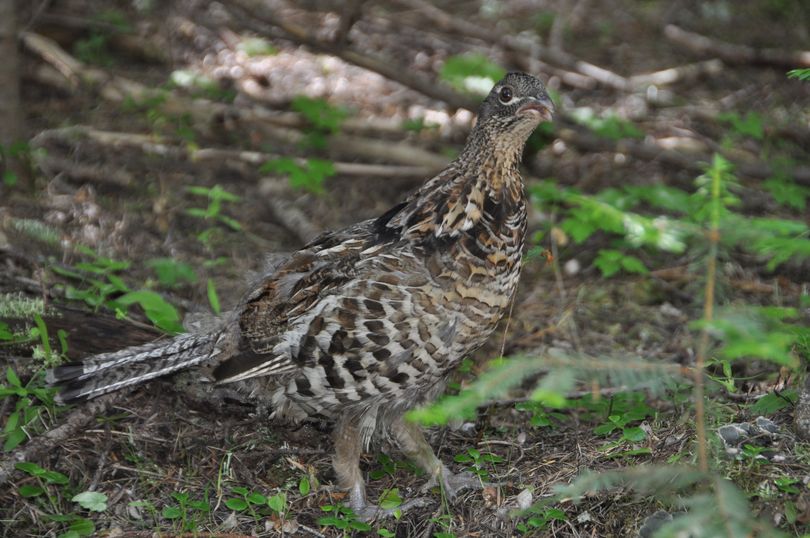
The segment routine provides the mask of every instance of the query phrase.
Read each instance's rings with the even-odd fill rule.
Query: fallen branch
[[[40,169],[52,175],[59,173],[64,173],[73,178],[81,180],[104,184],[112,184],[121,187],[125,187],[133,185],[135,181],[134,177],[128,172],[122,169],[114,168],[112,169],[102,166],[83,164],[70,159],[58,157],[50,154],[36,154],[33,158]]]
[[[259,131],[262,137],[288,145],[301,144],[306,136],[298,130],[276,126],[291,123],[289,114],[284,115],[259,107],[243,107],[201,99],[185,99],[169,92],[149,88],[135,81],[118,76],[114,76],[100,69],[86,66],[63,50],[53,41],[33,33],[25,33],[22,38],[27,47],[41,56],[69,81],[74,90],[83,85],[93,88],[104,98],[118,103],[127,98],[136,101],[156,100],[165,114],[189,115],[199,124],[206,126],[213,131],[222,131],[223,118],[226,122],[248,124],[252,130]],[[421,175],[423,170],[438,170],[446,164],[448,158],[412,145],[339,133],[329,137],[329,149],[337,154],[404,164],[420,163],[421,167],[412,167],[411,171],[399,170],[399,176]],[[369,172],[356,165],[341,167],[348,174],[356,175]],[[297,124],[303,127],[307,124],[300,119]],[[145,150],[154,141],[146,141]]]
[[[723,68],[723,63],[717,59],[710,60],[678,66],[645,74],[634,75],[629,77],[628,81],[631,87],[640,89],[651,85],[660,86],[667,85],[682,81],[696,79],[702,76],[719,74]]]
[[[673,24],[669,24],[664,29],[664,35],[673,42],[699,55],[717,57],[728,63],[749,64],[768,64],[787,68],[810,67],[810,51],[794,51],[771,48],[760,49],[744,45],[734,44],[718,40],[699,34],[685,30]]]
[[[51,140],[65,141],[90,140],[99,144],[116,148],[127,147],[134,148],[148,154],[179,160],[198,162],[223,163],[236,162],[259,166],[269,161],[283,157],[283,155],[251,151],[214,148],[192,149],[184,145],[174,145],[161,142],[151,135],[106,131],[80,125],[42,131],[32,141],[33,147],[43,147]],[[447,163],[445,158],[431,154],[431,158],[442,163],[435,165],[413,166],[336,162],[332,163],[336,172],[341,175],[369,177],[416,177],[421,178],[428,177],[439,170]],[[91,173],[78,165],[70,164],[67,173],[78,170],[79,176],[86,175],[97,176],[96,172]],[[412,156],[418,159],[419,155],[410,155],[400,147],[402,159]],[[114,183],[126,184],[126,176],[115,178]],[[303,158],[294,158],[298,164],[305,165],[307,160]],[[287,136],[303,136],[299,133],[294,132]],[[59,162],[54,161],[54,167],[58,167]],[[46,166],[52,163],[46,160]]]
[[[558,137],[567,143],[587,152],[602,152],[623,153],[639,159],[659,162],[695,173],[703,173],[706,163],[711,162],[711,156],[704,154],[683,153],[678,151],[666,149],[653,142],[624,139],[616,141],[598,137],[578,128],[563,125],[557,132]],[[738,160],[732,160],[736,173],[742,176],[758,179],[766,179],[772,177],[776,171],[768,164],[763,162],[745,162]],[[787,172],[798,182],[810,186],[810,167],[798,166]]]

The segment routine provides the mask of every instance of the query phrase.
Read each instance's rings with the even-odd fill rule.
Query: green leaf
[[[298,488],[300,495],[305,496],[309,493],[311,489],[311,485],[308,477],[305,476],[300,479]]]
[[[247,501],[252,504],[260,504],[262,505],[268,503],[268,498],[263,495],[257,492],[253,492],[246,496]]]
[[[27,484],[22,486],[17,490],[22,497],[29,498],[38,496],[44,493],[45,491],[41,486],[35,485],[31,485]]]
[[[810,80],[810,68],[799,68],[791,70],[787,73],[787,77],[805,81]]]
[[[286,508],[287,502],[286,496],[283,492],[270,497],[267,501],[267,505],[275,512],[280,514],[284,512]]]
[[[61,473],[54,471],[46,470],[39,476],[47,482],[55,484],[64,485],[69,483],[69,480],[67,476]]]
[[[748,407],[748,411],[753,415],[767,415],[775,413],[794,404],[798,398],[796,390],[790,389],[777,394],[773,393],[767,394]]]
[[[213,312],[218,315],[220,314],[221,308],[215,284],[212,278],[207,279],[207,292],[209,303],[211,307]]]
[[[69,529],[74,532],[81,536],[91,536],[95,531],[95,524],[91,520],[79,517],[73,521],[70,525]]]
[[[77,502],[81,507],[91,511],[102,512],[107,509],[107,497],[104,493],[93,491],[87,491],[76,495],[72,499],[73,502]]]
[[[784,510],[785,518],[788,523],[792,525],[796,522],[798,515],[798,511],[796,505],[793,501],[787,500],[784,504]]]
[[[169,258],[155,258],[146,263],[147,267],[151,268],[156,274],[161,285],[170,288],[174,288],[186,284],[195,284],[199,278],[190,264]]]
[[[333,134],[339,131],[342,123],[349,114],[343,109],[333,106],[324,99],[320,98],[312,98],[305,96],[297,96],[292,99],[291,108],[306,118],[312,125],[316,129]]]
[[[10,432],[17,429],[19,425],[20,414],[18,410],[9,415],[3,430],[6,433]]]
[[[649,271],[640,259],[630,255],[624,255],[621,260],[622,268],[626,271],[630,273],[646,274],[650,272]]]
[[[371,525],[365,522],[360,521],[356,520],[352,520],[348,525],[352,530],[362,532],[367,532],[372,529]]]
[[[630,427],[623,429],[622,437],[626,440],[632,442],[638,442],[643,441],[646,437],[646,432],[640,427]]]
[[[594,262],[594,265],[601,271],[603,276],[608,278],[619,272],[621,267],[621,263],[624,256],[620,251],[608,249],[601,249],[598,253],[597,257]]]
[[[166,519],[177,519],[182,517],[183,513],[179,507],[173,506],[164,506],[161,512],[162,517]]]
[[[729,123],[734,131],[741,136],[747,136],[759,140],[764,139],[764,122],[761,116],[755,112],[749,112],[743,117],[736,113],[733,112],[729,113],[723,113],[718,115],[719,120]]]
[[[243,511],[247,509],[249,505],[247,501],[243,499],[236,498],[232,498],[225,501],[225,505],[230,509],[236,511]]]
[[[196,208],[189,208],[185,210],[186,214],[190,216],[203,219],[207,219],[210,215],[206,209]]]
[[[495,83],[504,77],[507,71],[481,54],[465,54],[448,57],[440,71],[440,78],[451,85],[460,90],[482,95],[486,95]]]
[[[766,180],[762,184],[771,195],[776,202],[784,206],[803,211],[806,207],[806,201],[810,193],[810,188],[794,183],[788,178],[775,177]]]
[[[17,375],[11,367],[8,367],[6,373],[6,378],[11,386],[16,387],[22,387],[22,383]]]
[[[4,184],[8,187],[12,187],[17,184],[19,179],[17,174],[11,170],[5,170],[3,174],[2,180]]]
[[[175,307],[166,301],[162,296],[155,292],[148,290],[140,290],[125,294],[115,301],[125,306],[129,306],[133,304],[138,304],[143,310],[152,323],[161,329],[172,334],[184,332],[179,315]]]
[[[40,476],[47,471],[35,463],[29,462],[20,462],[15,465],[15,469],[19,470],[28,474],[32,476]]]

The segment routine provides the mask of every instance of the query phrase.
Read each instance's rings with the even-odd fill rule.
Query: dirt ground
[[[147,135],[145,140],[110,143],[86,135],[42,136],[36,144],[45,152],[34,168],[35,186],[0,190],[0,293],[45,299],[49,332],[65,329],[70,358],[148,341],[160,334],[136,308],[127,321],[64,297],[65,276],[52,270],[88,260],[76,247],[83,244],[105,257],[132,262],[120,275],[132,288],[153,286],[184,313],[201,319],[211,312],[206,283],[210,278],[225,312],[272,255],[293,251],[316,233],[381,214],[429,176],[339,173],[325,181],[321,195],[290,187],[286,178],[234,157],[206,160],[147,148],[148,143],[302,155],[301,145],[282,135],[271,140],[256,125],[227,112],[208,122],[156,112],[157,107],[104,97],[104,87],[50,83],[41,58],[27,50],[23,70],[24,107],[31,137],[77,124],[101,131]],[[172,379],[162,379],[110,400],[109,408],[54,445],[42,440],[43,431],[77,419],[76,408],[45,415],[27,443],[39,466],[66,474],[71,485],[55,493],[51,508],[18,492],[36,479],[17,471],[0,490],[0,536],[58,536],[67,529],[46,514],[74,510],[67,493],[94,490],[107,494],[107,510],[88,514],[100,536],[347,536],[354,532],[318,523],[345,495],[332,487],[330,424],[273,424],[262,408],[239,402],[211,403],[177,389]],[[374,524],[367,535],[635,537],[650,515],[669,506],[620,488],[554,504],[564,515],[526,530],[527,515],[512,514],[520,506],[546,498],[587,470],[598,471],[640,464],[694,462],[694,421],[689,389],[652,394],[594,386],[577,387],[580,404],[558,411],[532,411],[521,405],[537,381],[532,378],[494,404],[480,408],[476,419],[430,429],[430,440],[440,458],[456,470],[470,469],[470,449],[491,457],[479,469],[488,484],[447,507],[434,489],[429,505]],[[66,20],[100,21],[103,13],[124,14],[131,22],[138,47],[110,38],[89,53],[107,73],[152,87],[164,86],[174,70],[198,71],[216,81],[216,94],[230,93],[235,107],[260,106],[286,114],[295,95],[319,96],[348,109],[357,133],[390,146],[406,144],[447,160],[461,147],[473,115],[329,53],[302,46],[261,23],[231,16],[217,3],[189,0],[136,9],[139,2],[72,0],[52,3],[31,30],[50,36],[69,53],[99,33],[69,26]],[[688,325],[703,313],[702,252],[639,254],[653,273],[604,278],[592,264],[597,251],[611,242],[600,233],[586,242],[556,244],[553,263],[540,256],[527,260],[512,314],[456,378],[465,387],[492,357],[575,351],[594,357],[638,357],[686,367],[694,363],[698,336]],[[568,53],[627,77],[697,61],[694,55],[662,37],[664,21],[751,46],[810,50],[810,9],[801,2],[753,2],[743,9],[733,2],[559,2],[538,0],[483,4],[480,10],[460,2],[440,2],[440,6],[501,36],[559,32]],[[659,139],[689,136],[710,148],[720,146],[723,126],[697,109],[756,111],[769,128],[788,132],[800,165],[808,165],[808,89],[774,66],[727,63],[719,73],[679,81],[660,90],[671,94],[666,103],[600,86],[581,89],[549,77],[564,107],[614,111]],[[739,393],[727,398],[718,384],[709,385],[709,444],[712,466],[744,490],[755,514],[791,536],[810,532],[810,450],[793,432],[792,406],[767,415],[779,430],[767,449],[778,456],[764,459],[728,456],[715,432],[722,425],[754,421],[753,402],[774,390],[796,389],[797,378],[766,363],[737,370]],[[498,45],[421,25],[413,11],[403,8],[399,18],[373,2],[350,30],[350,43],[433,79],[445,58],[470,51],[483,53],[501,65],[522,68],[522,60]],[[526,158],[526,178],[552,178],[559,185],[593,193],[608,187],[658,183],[690,189],[696,174],[664,160],[635,158],[615,151],[589,150],[558,138]],[[718,303],[796,306],[810,283],[807,261],[769,272],[762,261],[734,251],[721,261]],[[424,479],[390,447],[363,455],[371,500],[396,487],[403,500],[419,496]],[[341,11],[328,2],[302,2],[280,13],[318,35],[338,32]],[[223,213],[239,222],[241,230],[202,221],[186,211],[206,203],[187,186],[222,187],[240,198],[223,204]],[[288,507],[285,519],[229,509],[225,503],[240,486],[269,497],[285,491]],[[762,192],[759,178],[742,178],[744,214],[809,218],[774,203]],[[418,154],[398,162],[366,156],[352,142],[313,153],[336,162],[436,167]],[[199,276],[194,283],[160,289],[148,260],[167,257],[188,263]],[[598,433],[615,406],[633,405],[645,411],[633,424],[647,433],[640,442],[623,441],[620,431]],[[27,379],[39,368],[28,346],[1,346],[0,359]],[[273,56],[247,56],[237,46],[239,32],[261,32],[277,50]],[[440,126],[418,132],[381,127],[424,116]],[[535,207],[530,216],[531,232],[548,231],[555,216]],[[42,223],[58,235],[56,241],[36,240],[19,222]],[[7,396],[0,407],[0,423],[5,423],[13,405]],[[541,15],[555,13],[568,17],[560,29]],[[774,480],[793,478],[794,489],[780,488]],[[601,394],[602,402],[588,404],[590,391]],[[193,90],[170,90],[190,99]],[[206,509],[182,504],[201,500]],[[215,228],[205,243],[199,233]],[[362,129],[380,125],[371,137]],[[536,246],[548,248],[548,234]]]

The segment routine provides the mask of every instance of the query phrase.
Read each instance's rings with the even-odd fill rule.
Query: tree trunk
[[[20,93],[19,52],[15,0],[0,0],[0,144],[2,163],[0,170],[2,177],[0,184],[8,184],[23,179],[25,167],[25,155],[21,152],[19,143],[24,140],[24,118],[21,106]]]

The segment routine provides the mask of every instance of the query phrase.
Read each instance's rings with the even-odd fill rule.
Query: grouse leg
[[[363,449],[363,438],[359,427],[350,419],[342,419],[335,430],[335,455],[333,466],[337,476],[339,486],[349,492],[349,506],[359,519],[367,521],[389,517],[397,512],[403,513],[410,509],[424,506],[430,503],[430,499],[418,498],[406,502],[394,509],[384,509],[376,505],[368,503],[365,490],[365,486],[359,464],[359,459]]]
[[[469,472],[453,473],[437,458],[432,448],[425,438],[421,429],[418,425],[405,421],[402,416],[391,423],[390,431],[397,445],[404,455],[413,461],[429,475],[431,480],[423,487],[423,492],[437,485],[441,485],[444,495],[452,502],[457,498],[458,494],[465,490],[482,488],[483,484],[479,478]]]

